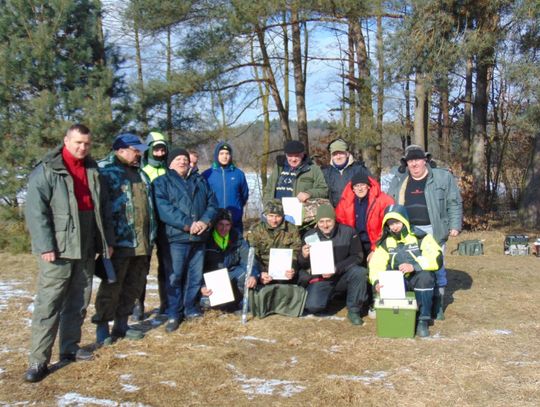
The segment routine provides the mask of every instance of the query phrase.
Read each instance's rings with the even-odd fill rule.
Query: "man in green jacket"
[[[453,175],[448,170],[436,168],[431,160],[431,155],[418,145],[411,145],[406,148],[405,153],[401,160],[401,165],[395,172],[395,176],[391,181],[388,193],[397,203],[405,206],[409,215],[410,224],[433,236],[444,252],[446,242],[449,236],[454,237],[461,233],[463,212],[461,195]],[[446,271],[444,265],[436,272],[436,285],[434,293],[434,312],[438,320],[444,319],[443,311],[445,288],[447,284]]]
[[[26,199],[26,222],[32,238],[32,251],[37,257],[40,270],[32,320],[32,337],[29,361],[30,366],[23,378],[29,382],[38,382],[47,375],[54,340],[59,329],[60,360],[64,361],[87,360],[93,358],[91,353],[79,348],[81,329],[91,295],[96,253],[101,252],[104,257],[110,258],[114,241],[114,232],[110,229],[111,221],[105,218],[107,202],[96,163],[89,155],[91,144],[91,133],[85,125],[77,124],[69,128],[64,138],[64,144],[45,156],[30,176]]]
[[[269,179],[264,193],[263,200],[265,203],[275,198],[280,200],[284,197],[297,197],[299,201],[303,203],[312,198],[328,198],[328,188],[322,170],[305,154],[305,147],[303,143],[297,140],[293,140],[286,143],[284,147],[285,156],[281,155],[276,158],[276,164]]]

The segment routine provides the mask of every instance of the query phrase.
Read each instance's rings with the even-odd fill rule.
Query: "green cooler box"
[[[415,326],[417,305],[414,292],[406,292],[406,299],[380,299],[378,296],[375,301],[377,328],[377,336],[389,338],[414,338],[415,334]]]

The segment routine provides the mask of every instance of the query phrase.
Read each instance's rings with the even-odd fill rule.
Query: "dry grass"
[[[540,322],[537,316],[540,308],[540,257],[509,257],[501,254],[504,237],[502,231],[464,234],[450,242],[448,250],[456,248],[457,241],[474,238],[485,239],[485,257],[448,256],[450,303],[446,311],[447,321],[437,321],[430,329],[432,336],[426,339],[384,339],[376,337],[374,321],[368,320],[363,327],[354,327],[346,321],[344,308],[333,318],[310,318],[292,319],[275,316],[241,325],[237,316],[211,311],[200,321],[181,324],[179,331],[169,335],[149,317],[142,326],[148,330],[146,338],[138,342],[122,341],[97,351],[95,361],[71,364],[57,370],[39,384],[26,384],[21,380],[27,364],[31,296],[35,285],[35,262],[31,256],[2,255],[1,282],[19,290],[14,297],[5,298],[6,288],[0,290],[0,405],[117,405],[122,406],[209,405],[213,406],[248,405],[312,405],[316,406],[373,405],[427,406],[438,405],[483,406],[536,406],[540,404]],[[94,337],[94,328],[87,318],[84,328],[83,345],[90,345]],[[148,307],[157,305],[156,280],[150,279]]]

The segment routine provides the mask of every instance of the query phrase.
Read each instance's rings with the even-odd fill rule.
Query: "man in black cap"
[[[328,144],[328,149],[331,157],[330,164],[322,169],[328,188],[330,201],[333,207],[336,208],[344,190],[346,185],[355,174],[362,172],[369,173],[363,161],[357,161],[349,151],[349,145],[343,139],[339,138],[332,141]]]
[[[267,202],[273,199],[280,199],[286,197],[297,197],[299,201],[303,203],[310,198],[328,198],[328,188],[321,169],[305,154],[305,148],[304,144],[297,140],[293,140],[286,143],[284,147],[285,155],[279,155],[276,159],[276,164],[268,181],[263,197],[263,201]]]
[[[205,179],[200,174],[191,172],[189,152],[182,148],[175,148],[168,154],[168,172],[154,181],[154,195],[160,220],[165,224],[166,237],[170,248],[170,260],[173,265],[165,267],[166,274],[167,308],[168,322],[165,328],[168,333],[175,331],[184,318],[189,319],[200,317],[201,313],[197,302],[202,283],[205,243],[208,237],[211,224],[217,212],[217,202],[215,196]]]
[[[402,165],[399,170],[395,171],[395,176],[391,181],[388,193],[394,198],[395,202],[406,207],[409,217],[410,224],[419,228],[425,232],[431,234],[442,248],[444,253],[445,244],[449,236],[455,237],[459,234],[462,227],[462,198],[458,187],[453,175],[447,169],[432,168],[431,161],[431,155],[418,145],[411,145],[406,148],[405,153],[401,160]],[[443,306],[443,298],[447,283],[445,265],[436,273],[435,308],[436,318],[440,320],[444,319]]]

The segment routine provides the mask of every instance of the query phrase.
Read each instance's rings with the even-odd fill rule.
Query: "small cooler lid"
[[[396,308],[408,310],[417,310],[417,304],[415,298],[396,299],[384,299],[376,298],[375,303],[375,308],[388,309],[392,309]]]

